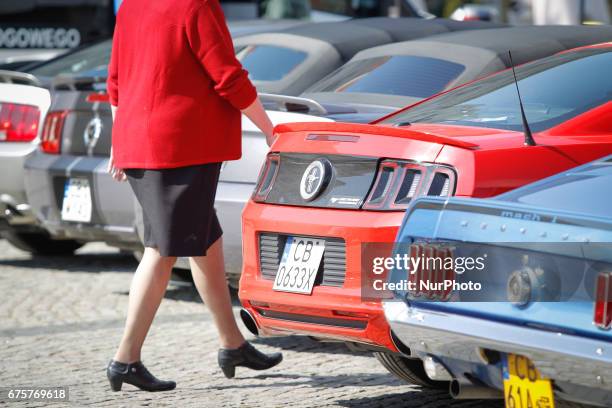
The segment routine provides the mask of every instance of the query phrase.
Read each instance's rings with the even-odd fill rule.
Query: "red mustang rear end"
[[[536,145],[527,145],[512,71],[506,71],[437,96],[369,125],[314,123],[290,124],[276,127],[278,138],[267,158],[256,189],[243,214],[243,245],[244,261],[239,294],[244,307],[254,321],[260,334],[302,334],[360,344],[389,355],[409,357],[409,350],[396,342],[386,321],[379,301],[362,298],[362,243],[393,242],[405,209],[415,197],[424,195],[485,197],[495,195],[597,158],[612,152],[612,80],[608,74],[612,68],[612,47],[606,45],[579,49],[522,66],[516,69],[526,113]],[[404,378],[425,377],[412,366]],[[383,355],[382,363],[393,372],[398,373]]]

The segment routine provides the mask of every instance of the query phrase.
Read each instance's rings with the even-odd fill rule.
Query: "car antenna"
[[[529,146],[535,146],[536,144],[534,139],[529,125],[526,116],[520,92],[516,75],[515,71],[515,67],[513,61],[510,49],[508,52],[511,66],[514,80],[518,96],[520,109],[522,118],[524,135],[524,145]]]

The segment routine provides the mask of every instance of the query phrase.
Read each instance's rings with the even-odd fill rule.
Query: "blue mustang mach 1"
[[[435,198],[429,197],[416,200],[407,211],[393,254],[422,260],[404,270],[391,268],[388,283],[392,296],[384,302],[385,314],[395,338],[402,342],[402,350],[410,357],[423,359],[427,374],[434,380],[450,381],[450,393],[457,398],[504,398],[508,407],[553,407],[555,399],[612,407],[612,190],[612,155],[490,199]]]

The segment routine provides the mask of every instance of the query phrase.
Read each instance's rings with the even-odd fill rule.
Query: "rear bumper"
[[[31,211],[27,200],[24,182],[24,173],[23,169],[25,160],[38,146],[34,143],[1,142],[0,145],[0,217],[3,221],[0,225],[7,227],[28,229],[37,225],[37,221]]]
[[[400,301],[383,302],[386,317],[392,329],[399,339],[414,352],[422,357],[432,355],[441,358],[455,377],[462,377],[466,365],[479,366],[487,366],[480,351],[484,349],[505,353],[514,353],[523,355],[531,359],[544,377],[553,379],[559,389],[565,391],[563,397],[584,403],[612,405],[612,349],[609,341],[593,339],[493,321],[485,319],[410,306]]]
[[[376,301],[361,301],[361,242],[393,242],[402,218],[403,213],[361,212],[351,211],[259,204],[249,201],[243,214],[243,232],[244,260],[239,295],[244,307],[253,315],[262,334],[304,334],[324,338],[362,343],[384,347],[393,351],[397,351],[391,340],[389,327],[385,320],[381,303]],[[296,294],[272,291],[273,281],[262,277],[259,266],[258,237],[259,232],[271,232],[290,235],[303,235],[342,238],[346,245],[346,272],[342,287],[315,286],[311,295]]]
[[[34,214],[46,229],[55,237],[89,241],[104,241],[111,245],[127,249],[136,249],[141,247],[135,225],[135,216],[134,197],[129,184],[114,181],[107,171],[108,158],[96,157],[61,155],[50,155],[35,151],[26,161],[24,167],[26,192]],[[65,222],[61,218],[61,209],[66,179],[75,177],[88,179],[91,188],[92,208],[92,218],[90,223]]]

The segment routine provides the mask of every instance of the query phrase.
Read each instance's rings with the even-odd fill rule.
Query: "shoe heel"
[[[234,378],[235,374],[235,366],[233,365],[228,365],[224,366],[221,366],[221,368],[227,379]]]
[[[119,392],[117,391],[121,391],[123,382],[122,380],[116,377],[110,377],[109,375],[109,381],[112,391]]]

